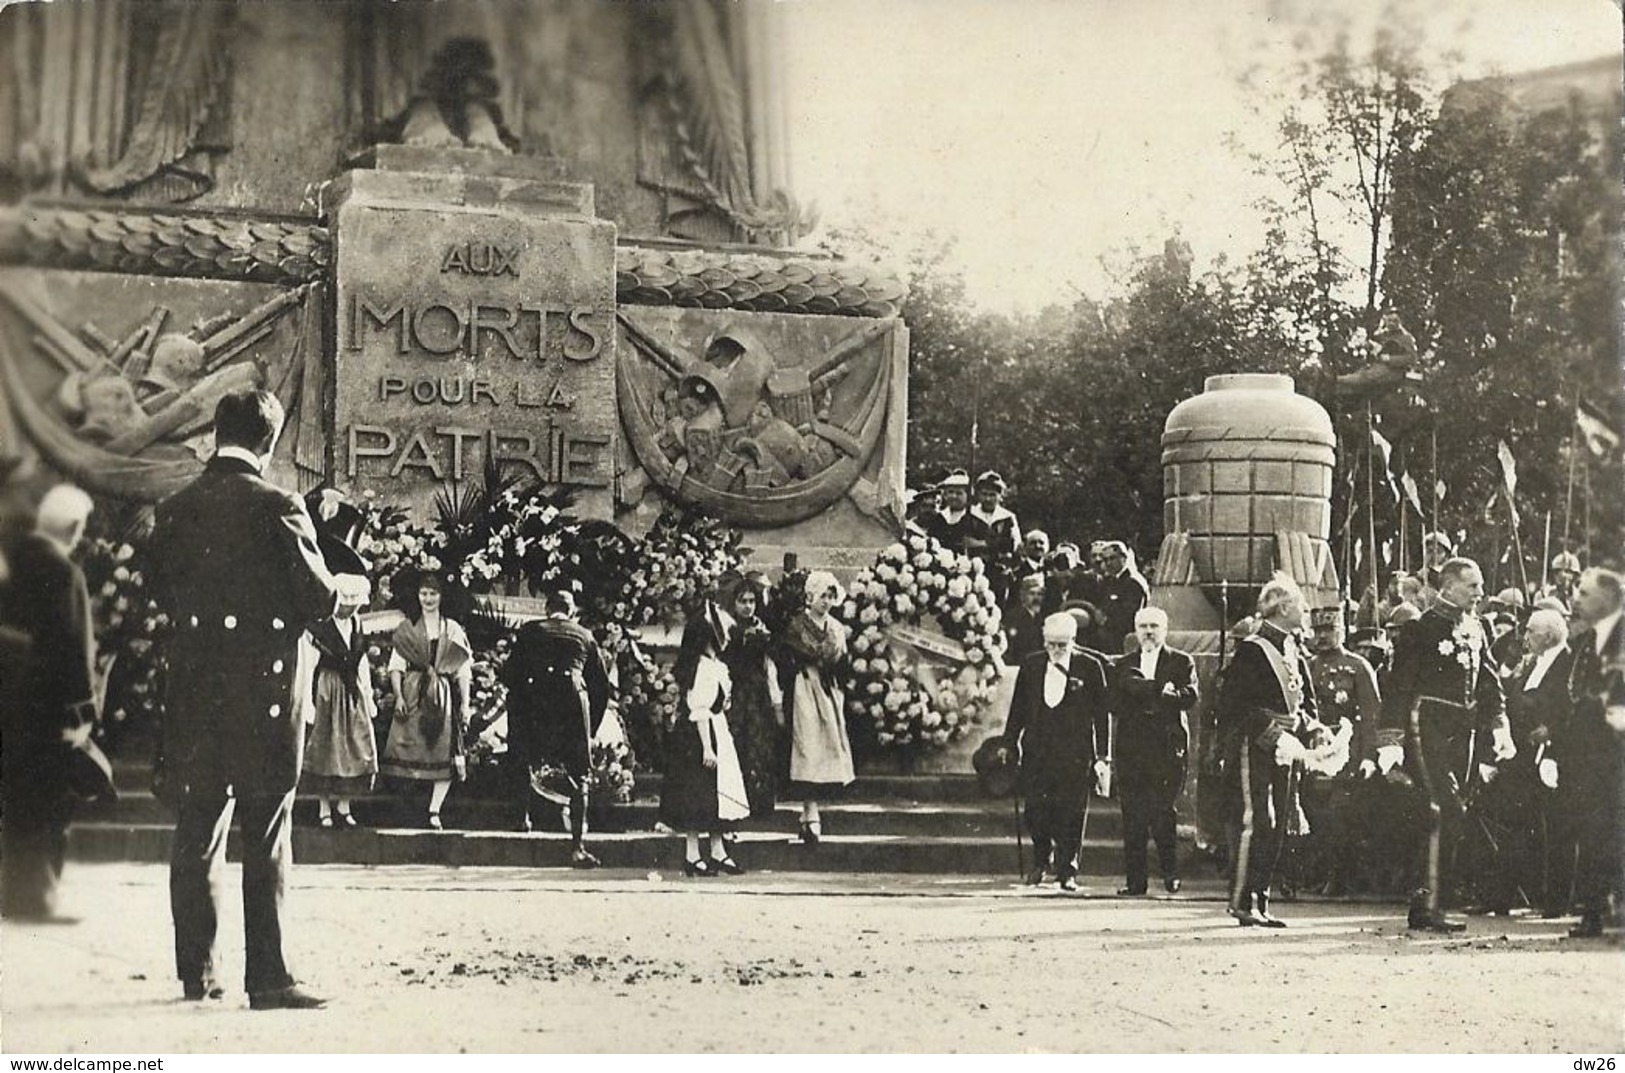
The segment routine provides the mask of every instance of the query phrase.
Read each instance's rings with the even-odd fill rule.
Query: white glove
[[[1558,785],[1558,765],[1556,760],[1548,758],[1540,761],[1537,769],[1539,778],[1543,785],[1550,789],[1556,789]]]
[[[1508,760],[1516,756],[1517,750],[1509,728],[1502,727],[1494,730],[1492,737],[1492,754],[1496,760]]]
[[[1480,778],[1483,783],[1487,784],[1493,781],[1498,775],[1498,768],[1493,765],[1481,763],[1478,766],[1478,773]]]
[[[1275,763],[1280,766],[1288,766],[1295,762],[1303,761],[1308,757],[1308,751],[1297,738],[1289,734],[1282,734],[1276,741],[1274,756]]]
[[[1376,754],[1376,767],[1384,775],[1401,765],[1404,759],[1404,751],[1403,746],[1394,745],[1379,747]]]
[[[1095,780],[1095,789],[1096,795],[1103,798],[1111,796],[1112,766],[1110,761],[1103,759],[1097,759],[1092,767]]]
[[[1358,772],[1360,778],[1364,779],[1372,777],[1377,771],[1377,764],[1372,759],[1367,759],[1362,761],[1359,767]]]
[[[1625,734],[1625,705],[1610,705],[1605,710],[1605,719],[1610,728],[1617,733]]]

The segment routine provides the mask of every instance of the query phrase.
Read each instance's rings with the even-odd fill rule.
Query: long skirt
[[[851,784],[855,778],[852,750],[844,715],[843,697],[839,690],[826,683],[817,668],[804,668],[797,673],[791,698],[790,787],[791,795],[815,796],[830,793]]]
[[[425,727],[418,699],[424,672],[413,668],[404,675],[403,690],[407,703],[396,710],[389,729],[380,770],[383,775],[403,779],[425,781],[449,780],[453,778],[453,759],[456,735],[450,704],[445,704],[439,717]]]
[[[327,796],[347,797],[369,792],[379,768],[374,730],[366,708],[360,698],[350,695],[337,675],[318,672],[313,687],[314,720],[307,733],[302,785],[310,792]]]
[[[724,719],[716,716],[698,724],[710,737],[717,762],[714,769],[707,769],[702,762],[703,752],[695,722],[680,719],[668,734],[666,747],[667,763],[660,805],[660,819],[672,828],[685,831],[712,832],[731,829],[751,813],[734,740]]]

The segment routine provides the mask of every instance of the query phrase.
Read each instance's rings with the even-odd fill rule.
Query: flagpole
[[[1377,562],[1378,550],[1376,545],[1374,499],[1374,463],[1371,455],[1374,448],[1374,423],[1372,406],[1369,401],[1366,405],[1366,434],[1365,451],[1367,458],[1366,474],[1367,526],[1370,584],[1374,602],[1381,597]]]
[[[1511,490],[1507,488],[1507,506],[1513,541],[1513,547],[1518,569],[1518,578],[1521,591],[1527,594],[1528,590],[1526,565],[1521,544],[1521,539],[1516,511]]]
[[[1433,531],[1440,532],[1439,521],[1439,481],[1436,418],[1430,431],[1432,479],[1432,515]],[[1426,557],[1425,552],[1426,544],[1424,535],[1422,563],[1426,564]]]
[[[1550,509],[1546,513],[1544,536],[1544,544],[1541,562],[1541,578],[1540,587],[1542,592],[1546,591],[1548,580],[1548,571],[1550,560],[1550,547],[1552,516]]]
[[[1589,477],[1589,457],[1582,468],[1583,480],[1583,503],[1585,514],[1585,563],[1588,567],[1592,565],[1591,546],[1592,521],[1591,514],[1591,499]]]
[[[1569,454],[1565,506],[1565,516],[1563,534],[1564,547],[1566,551],[1569,546],[1570,528],[1575,480],[1575,464],[1578,446],[1577,435],[1580,413],[1579,397],[1577,392],[1574,419],[1571,423],[1568,439],[1569,445]]]

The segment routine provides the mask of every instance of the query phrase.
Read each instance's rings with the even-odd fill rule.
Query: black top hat
[[[362,512],[330,488],[318,488],[306,495],[305,502],[317,531],[318,547],[328,570],[333,573],[366,574],[371,566],[353,547],[361,533],[365,518]]]

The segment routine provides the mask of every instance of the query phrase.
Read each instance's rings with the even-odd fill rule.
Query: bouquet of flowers
[[[1000,613],[981,561],[946,549],[935,538],[910,533],[905,539],[882,550],[873,566],[856,574],[841,616],[853,630],[850,645],[851,661],[847,697],[848,709],[873,726],[877,742],[883,746],[942,745],[965,736],[980,722],[994,694],[1005,639],[999,627]],[[888,629],[896,625],[932,627],[964,649],[965,664],[933,685],[899,662],[898,651],[887,636]]]
[[[629,577],[620,602],[627,608],[629,624],[641,625],[669,619],[707,593],[714,592],[725,573],[742,569],[745,552],[740,546],[741,533],[693,510],[665,510],[642,542],[637,564]]]
[[[624,804],[632,799],[638,765],[631,747],[625,742],[594,742],[591,752],[591,767],[588,780],[589,800],[596,804],[609,803]]]
[[[144,570],[144,557],[137,541],[97,537],[81,541],[75,555],[84,573],[91,600],[91,611],[97,648],[96,667],[106,685],[103,700],[104,720],[97,732],[105,736],[108,728],[127,724],[137,724],[156,715],[160,699],[161,647],[158,643],[169,626],[169,620],[149,595]]]

